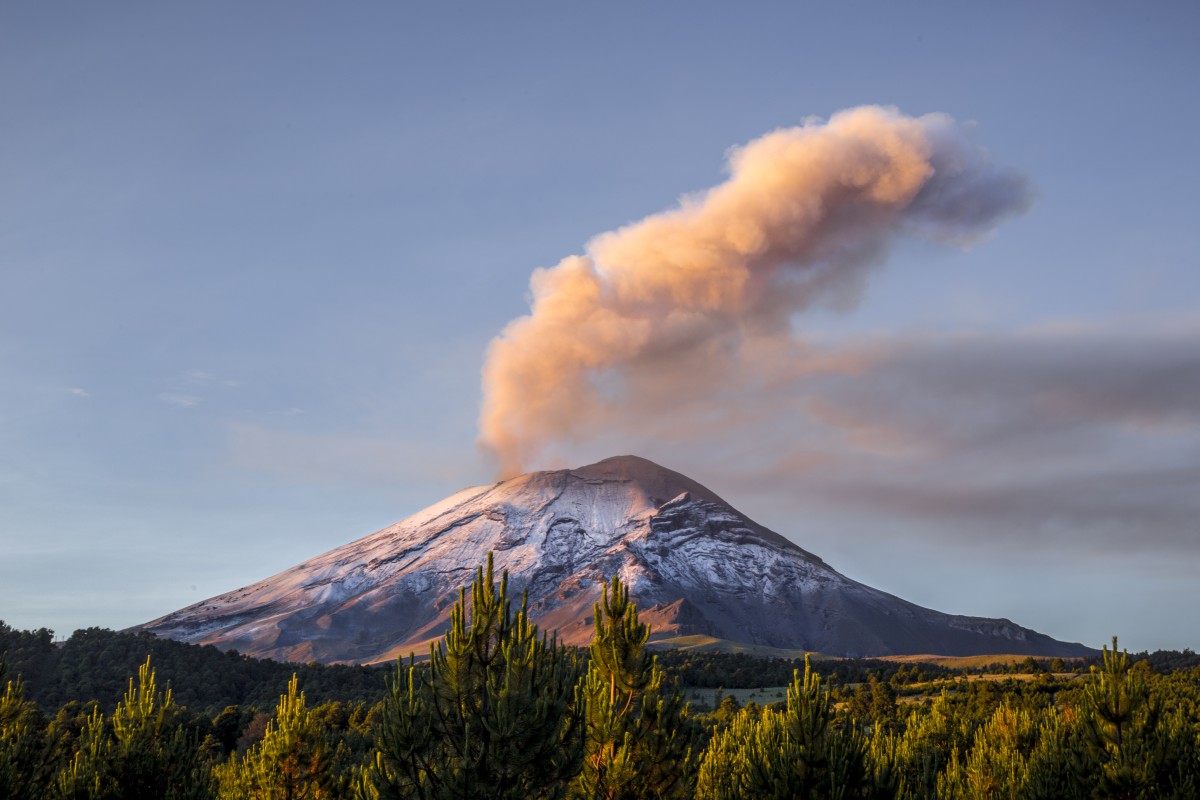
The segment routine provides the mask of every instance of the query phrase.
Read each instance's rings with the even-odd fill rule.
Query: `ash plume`
[[[573,440],[625,416],[668,413],[670,396],[693,396],[707,386],[722,392],[722,375],[754,376],[757,353],[773,352],[747,391],[770,391],[771,371],[778,368],[778,345],[795,346],[791,317],[818,302],[846,307],[857,297],[869,268],[882,261],[893,238],[908,234],[963,248],[987,236],[1002,220],[1027,208],[1032,194],[1026,179],[1011,169],[995,166],[962,126],[941,113],[909,118],[894,109],[870,106],[847,110],[798,127],[776,130],[730,152],[727,181],[705,192],[683,197],[678,206],[590,240],[584,252],[532,273],[532,313],[512,321],[490,344],[484,365],[480,445],[496,457],[503,475],[520,472],[554,443]]]

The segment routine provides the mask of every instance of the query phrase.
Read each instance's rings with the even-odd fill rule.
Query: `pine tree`
[[[963,709],[955,706],[947,695],[942,694],[927,708],[910,714],[905,723],[905,729],[892,748],[871,747],[873,753],[886,749],[890,756],[896,785],[896,800],[924,800],[937,797],[937,782],[955,750],[964,750],[968,748],[974,732],[974,726],[970,720],[962,718]]]
[[[299,691],[297,675],[293,675],[285,694],[280,697],[274,717],[268,723],[263,739],[241,756],[234,754],[228,762],[216,769],[220,800],[320,800],[330,797],[335,776],[332,766],[330,747],[324,733],[307,708],[304,693]]]
[[[58,776],[58,792],[61,797],[80,800],[202,800],[211,796],[211,781],[207,764],[200,758],[196,741],[185,732],[182,718],[169,689],[164,694],[157,691],[154,672],[148,659],[139,669],[136,688],[131,677],[127,692],[108,721],[98,709],[93,709],[72,761]]]
[[[836,724],[828,694],[822,690],[819,676],[812,670],[810,660],[806,657],[803,679],[797,670],[788,692],[786,711],[763,709],[757,718],[745,708],[726,730],[714,737],[701,763],[696,792],[696,800],[731,800],[738,798],[837,800],[873,796],[876,791],[874,777],[868,773],[866,744],[855,727]]]
[[[1103,647],[1102,666],[1092,668],[1091,682],[1087,685],[1084,724],[1085,739],[1093,762],[1099,765],[1094,792],[1096,798],[1130,800],[1135,798],[1196,796],[1197,776],[1195,735],[1180,709],[1164,716],[1162,700],[1147,689],[1144,665],[1131,665],[1126,651],[1117,652],[1118,641],[1114,635],[1111,650]]]
[[[1089,800],[1092,795],[1092,782],[1098,766],[1084,745],[1082,728],[1073,708],[1069,707],[1061,711],[1053,707],[1047,711],[1040,723],[1037,742],[1027,762],[1027,775],[1024,796],[1027,800]]]
[[[1023,795],[1028,778],[1028,760],[1036,742],[1037,723],[1030,711],[1005,704],[997,708],[990,719],[976,732],[972,745],[966,753],[955,747],[945,770],[938,780],[938,795],[945,800],[1015,800]]]
[[[119,797],[120,788],[112,774],[113,747],[103,714],[98,707],[93,707],[78,741],[73,758],[57,776],[57,795],[64,800],[99,800]]]
[[[607,800],[632,800],[636,798],[682,798],[691,796],[696,760],[682,696],[674,686],[668,684],[663,671],[646,648],[650,627],[639,622],[636,606],[629,600],[628,590],[615,575],[594,609],[595,634],[590,649],[590,662],[583,686],[585,706],[586,735],[583,768],[573,786],[573,795],[582,798],[603,798]]]
[[[19,679],[6,681],[6,665],[0,658],[0,683],[4,684],[4,692],[0,696],[0,797],[9,800],[41,800],[49,795],[58,767],[59,749],[56,742],[48,735],[45,723],[35,704],[25,699],[23,682]]]
[[[444,640],[432,646],[429,669],[398,665],[377,733],[377,753],[364,778],[360,792],[370,798],[489,799],[560,798],[578,767],[582,742],[576,685],[580,671],[574,652],[538,634],[537,626],[529,621],[525,599],[514,616],[508,597],[508,575],[495,584],[491,553],[485,569],[479,568],[472,586],[469,610],[464,590],[452,611],[450,628]]]

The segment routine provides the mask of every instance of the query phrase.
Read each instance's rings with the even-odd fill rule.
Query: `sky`
[[[392,2],[0,5],[0,620],[19,628],[127,627],[265,577],[409,515],[463,487],[493,481],[502,470],[562,468],[633,452],[688,475],[854,579],[943,612],[1007,618],[1061,639],[1098,646],[1115,634],[1131,650],[1200,646],[1200,404],[1199,96],[1198,7],[1188,2],[918,3],[396,4]],[[657,345],[652,354],[566,365],[586,405],[508,460],[486,434],[484,371],[523,327],[558,264],[585,264],[593,280],[616,280],[611,233],[675,218],[737,178],[738,156],[771,132],[832,129],[841,112],[866,107],[895,119],[948,126],[965,149],[1021,185],[1019,197],[966,235],[932,234],[886,216],[871,250],[811,297],[771,307],[769,336],[761,336],[762,306],[742,306],[716,337]]]

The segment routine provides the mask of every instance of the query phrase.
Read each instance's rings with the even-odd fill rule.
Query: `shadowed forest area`
[[[1200,658],[1190,651],[1129,655],[1113,644],[1090,662],[1026,658],[960,670],[937,664],[863,660],[792,660],[682,651],[652,652],[626,588],[614,579],[595,612],[595,639],[588,651],[562,646],[540,634],[488,562],[454,610],[449,632],[428,661],[383,668],[283,664],[134,634],[88,628],[57,644],[49,630],[18,631],[0,623],[4,676],[0,681],[0,798],[969,798],[1191,798],[1200,796]]]

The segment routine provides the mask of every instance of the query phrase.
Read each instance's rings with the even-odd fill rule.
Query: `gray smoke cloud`
[[[740,396],[661,405],[634,423],[615,424],[617,449],[635,446],[662,463],[681,466],[731,501],[752,509],[784,534],[804,534],[803,543],[819,552],[830,545],[822,524],[806,529],[805,519],[842,520],[856,543],[889,538],[888,530],[903,528],[910,542],[986,546],[996,552],[1082,557],[1156,553],[1192,565],[1200,554],[1195,522],[1200,516],[1200,331],[1196,323],[1164,329],[1127,323],[1000,333],[854,338],[794,352],[791,361],[782,360],[770,388]],[[733,383],[752,377],[733,372]]]
[[[910,118],[891,108],[855,108],[796,127],[774,131],[730,152],[727,181],[702,193],[683,197],[679,206],[593,239],[580,254],[532,274],[532,312],[509,323],[490,345],[484,367],[480,445],[496,457],[503,475],[527,469],[552,443],[575,440],[603,423],[636,428],[669,397],[720,398],[734,366],[740,382],[736,393],[769,392],[781,369],[793,378],[798,370],[824,368],[804,357],[791,330],[791,317],[818,302],[846,306],[859,295],[868,269],[882,261],[896,236],[911,235],[958,247],[967,247],[988,236],[1001,221],[1028,208],[1033,193],[1026,179],[1011,169],[996,166],[962,126],[942,113]]]

